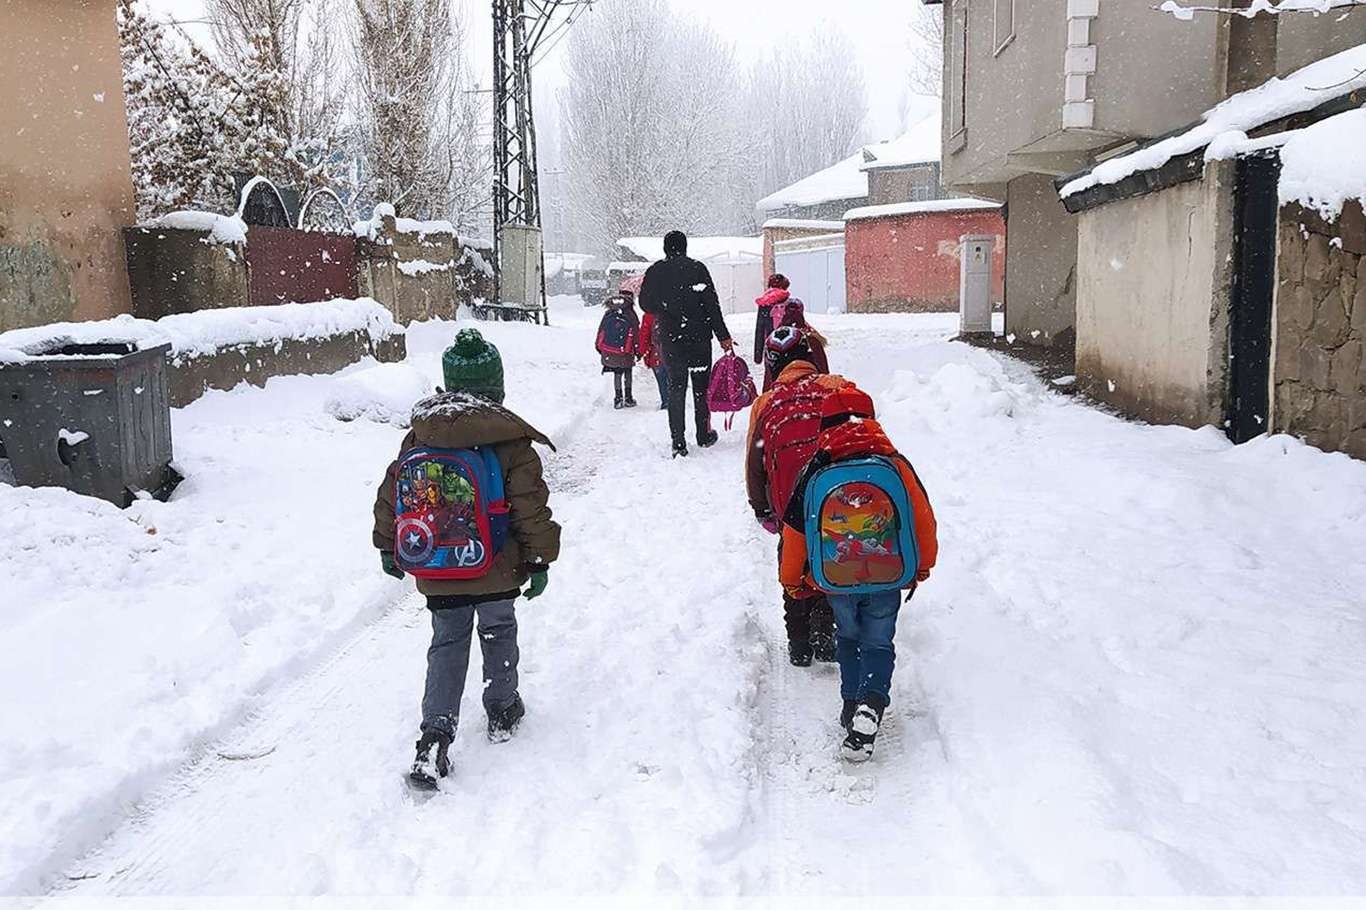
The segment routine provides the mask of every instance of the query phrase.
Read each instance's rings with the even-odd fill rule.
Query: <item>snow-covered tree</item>
[[[452,17],[451,0],[352,0],[359,134],[365,152],[369,193],[379,201],[391,201],[399,212],[467,223],[476,217],[488,195],[488,150],[479,133],[483,115],[477,96],[469,90],[469,76],[463,62],[463,34]]]
[[[248,45],[245,67],[239,77],[228,73],[186,36],[150,17],[136,0],[119,0],[119,21],[133,169],[139,218],[148,218],[176,208],[234,209],[233,174],[243,173],[282,177],[288,169],[288,140],[277,113],[286,88],[281,72],[270,63],[268,46],[259,38]]]
[[[704,234],[738,230],[752,219],[750,133],[758,126],[744,123],[742,81],[732,48],[706,27],[678,17],[663,0],[605,0],[572,31],[565,63],[566,85],[560,96],[569,192],[569,215],[586,250],[606,253],[620,236],[660,233],[672,228]]]
[[[288,141],[289,182],[303,188],[331,183],[336,179],[334,153],[346,98],[337,41],[336,0],[206,0],[206,12],[221,64],[240,79],[248,79],[253,69],[263,67],[283,81],[284,93],[272,95],[278,107],[266,114],[280,125]]]

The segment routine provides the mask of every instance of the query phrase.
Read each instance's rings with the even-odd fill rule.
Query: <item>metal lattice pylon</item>
[[[494,54],[493,114],[494,144],[493,236],[496,271],[497,303],[502,304],[503,283],[502,262],[505,226],[518,225],[538,229],[542,227],[532,96],[532,67],[537,61],[536,53],[548,38],[558,39],[582,10],[591,6],[592,0],[493,0]],[[542,252],[540,305],[535,314],[538,322],[545,316],[544,264]],[[561,12],[560,23],[552,29],[552,23]]]

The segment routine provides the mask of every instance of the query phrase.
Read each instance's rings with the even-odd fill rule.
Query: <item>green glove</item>
[[[531,572],[529,588],[522,595],[528,600],[532,600],[543,594],[548,584],[548,571],[544,569]]]
[[[403,579],[405,573],[397,566],[392,552],[386,550],[380,552],[382,568],[385,574],[389,575],[397,579]]]

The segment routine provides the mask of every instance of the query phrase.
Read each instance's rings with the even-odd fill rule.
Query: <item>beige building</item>
[[[3,0],[0,4],[0,331],[54,321],[104,318],[129,310],[129,292],[121,229],[133,222],[134,202],[114,0]]]
[[[985,0],[923,0],[944,5],[945,37],[942,179],[952,190],[1006,202],[1008,231],[1006,295],[1006,330],[1028,344],[1072,343],[1077,326],[1077,224],[1058,199],[1054,179],[1190,123],[1231,92],[1256,84],[1273,71],[1284,74],[1320,57],[1362,42],[1366,27],[1366,8],[1327,16],[1287,15],[1258,21],[1207,13],[1183,22],[1142,0]],[[1244,46],[1256,50],[1230,59],[1228,45],[1244,27],[1259,31]]]

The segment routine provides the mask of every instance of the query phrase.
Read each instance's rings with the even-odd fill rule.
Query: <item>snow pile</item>
[[[1205,113],[1200,124],[1185,132],[1162,140],[1133,152],[1098,164],[1087,174],[1067,183],[1059,193],[1065,198],[1100,185],[1111,185],[1140,172],[1158,169],[1174,158],[1194,152],[1213,143],[1223,134],[1234,134],[1224,142],[1246,138],[1246,133],[1258,127],[1290,115],[1310,110],[1328,100],[1366,87],[1366,45],[1360,45],[1301,68],[1284,78],[1274,78],[1254,89],[1237,94]]]
[[[1001,207],[999,203],[967,197],[915,202],[889,204],[856,208],[845,213],[845,221],[851,221],[920,214],[980,211],[997,209]]]
[[[995,417],[1013,417],[1026,412],[1041,394],[1033,385],[1008,378],[1000,362],[981,351],[964,352],[959,344],[927,345],[917,349],[914,368],[897,371],[883,398],[884,406],[915,420],[932,432],[952,432],[967,423]]]
[[[1316,211],[1328,221],[1336,220],[1347,200],[1366,200],[1366,109],[1355,109],[1324,120],[1291,134],[1281,149],[1282,168],[1279,186],[1281,203],[1296,202]]]
[[[495,276],[494,269],[476,246],[464,245],[462,256],[462,262],[467,263],[473,268],[491,280]]]
[[[414,403],[432,393],[435,383],[425,372],[408,362],[377,365],[345,376],[340,379],[324,404],[325,412],[342,421],[365,419],[407,428]]]
[[[170,343],[173,361],[211,354],[220,349],[249,344],[260,345],[277,344],[284,341],[322,339],[353,332],[365,332],[377,343],[404,331],[394,321],[390,312],[371,298],[362,298],[260,307],[223,308],[167,316],[155,321],[138,319],[127,314],[103,321],[59,323],[0,333],[0,350],[11,349],[29,358],[48,345],[74,343],[91,344],[123,341],[136,342],[142,349]]]
[[[248,227],[243,219],[238,215],[224,215],[203,211],[179,211],[166,214],[146,225],[151,228],[176,229],[208,232],[206,242],[218,244],[245,244],[247,240]]]

